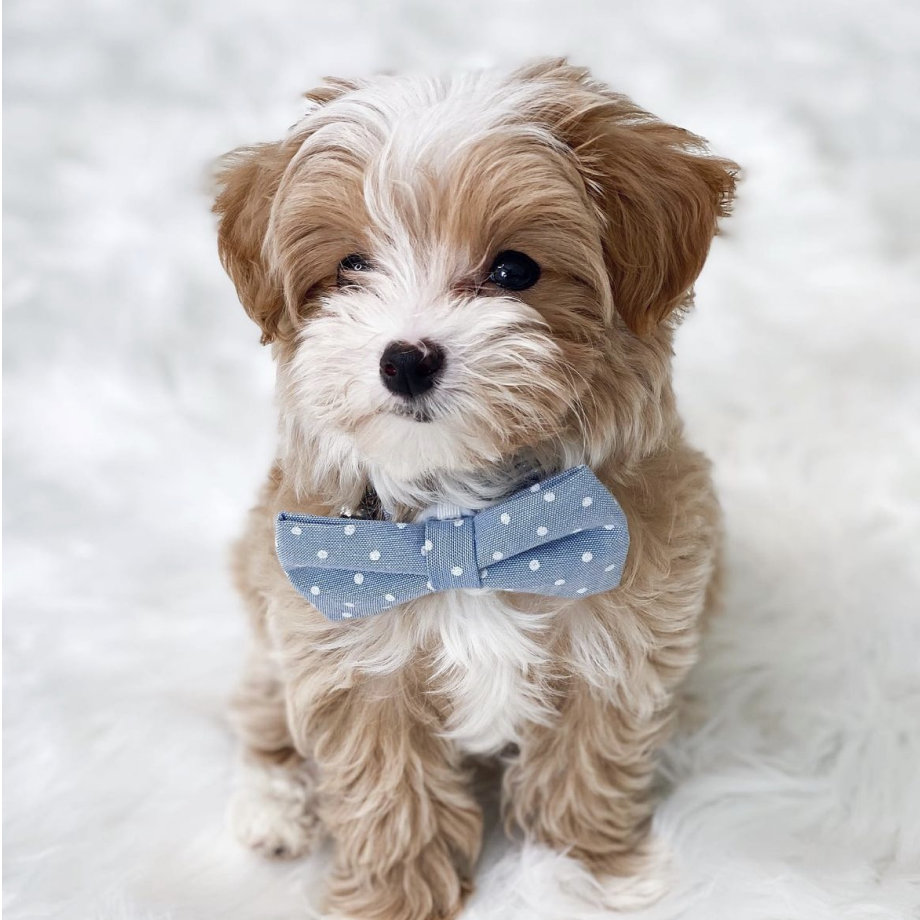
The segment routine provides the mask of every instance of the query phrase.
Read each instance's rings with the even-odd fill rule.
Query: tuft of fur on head
[[[505,74],[488,71],[441,79],[382,76],[358,83],[331,80],[308,95],[311,107],[283,141],[237,150],[222,161],[218,202],[220,255],[249,315],[258,323],[277,360],[283,466],[303,490],[326,496],[331,506],[355,500],[370,481],[390,509],[417,509],[447,496],[470,509],[488,503],[526,472],[549,471],[574,463],[633,462],[662,442],[673,419],[669,372],[671,332],[680,308],[687,306],[720,217],[727,213],[735,181],[735,164],[708,156],[702,140],[655,118],[559,59]],[[412,411],[381,384],[378,362],[388,342],[437,342],[447,358],[439,385]],[[540,283],[514,295],[488,284],[489,265],[499,251],[524,251],[541,266]],[[352,252],[366,256],[373,269],[343,280],[337,266]]]

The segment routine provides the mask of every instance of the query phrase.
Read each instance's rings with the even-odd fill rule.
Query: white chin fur
[[[355,440],[356,450],[370,465],[391,479],[411,481],[434,471],[448,472],[462,468],[473,460],[499,460],[500,453],[471,449],[465,438],[443,421],[435,420],[424,422],[390,413],[377,416],[362,426]]]

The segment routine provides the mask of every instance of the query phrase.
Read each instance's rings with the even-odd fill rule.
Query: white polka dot
[[[465,521],[457,519],[453,523],[454,527],[459,527],[463,526],[464,522]]]
[[[310,589],[310,593],[314,596],[318,596],[321,592],[319,587],[315,585],[313,585]]]
[[[501,523],[506,525],[510,524],[511,519],[509,514],[503,513],[500,517]]]
[[[429,580],[426,584],[426,586],[429,591],[433,591],[434,590],[433,585]]]
[[[548,492],[543,495],[544,501],[549,502],[554,501],[556,497],[554,492]]]
[[[364,575],[360,573],[356,573],[354,576],[354,583],[358,585],[362,584],[364,580]]]
[[[349,611],[345,611],[344,613],[343,611],[343,618],[352,618],[353,614]]]
[[[374,550],[369,553],[369,559],[373,561],[378,561],[381,555],[378,550]]]
[[[481,573],[481,579],[486,579],[488,576],[488,571],[487,569],[483,569]]]
[[[350,535],[354,534],[356,528],[354,524],[344,525],[343,531],[344,530],[345,535]]]
[[[297,536],[301,535],[302,531],[302,529],[298,526],[293,526],[290,531],[293,535]]]
[[[492,557],[493,561],[498,561],[504,558],[503,554],[500,552],[493,552]]]
[[[541,526],[537,528],[537,533],[539,536],[543,536],[547,535],[548,531],[548,530],[545,526]]]
[[[593,558],[593,554],[590,552],[583,553],[581,559],[585,563],[591,562]]]
[[[319,559],[324,559],[328,558],[328,551],[324,549],[320,549],[316,554]]]
[[[535,484],[530,487],[530,491],[533,493],[539,492],[540,488],[540,484]]]
[[[426,540],[423,545],[421,549],[421,554],[426,555],[432,550],[433,546],[432,542],[430,540]]]
[[[540,562],[536,559],[532,559],[529,564],[529,568],[533,571],[537,571],[540,567]]]
[[[582,501],[582,506],[587,508],[593,504],[593,499],[590,497],[585,497]]]
[[[347,608],[354,608],[356,604],[349,602],[345,602],[344,606]]]
[[[604,570],[605,572],[609,572],[613,571],[616,567],[616,566],[612,564],[607,566],[606,566]]]
[[[615,529],[615,525],[611,525],[607,524],[609,525],[604,525],[604,529],[610,531],[614,530]]]
[[[557,586],[561,586],[565,584],[566,583],[564,579],[558,579],[553,583]]]
[[[397,528],[401,530],[406,528],[407,524],[405,523],[398,523],[396,524]]]
[[[579,594],[583,594],[587,592],[587,588],[579,588],[576,593]]]
[[[458,577],[462,575],[463,571],[462,567],[458,566],[454,566],[451,570],[452,575]]]
[[[394,602],[395,600],[395,596],[391,594],[386,594],[384,599],[388,602]]]

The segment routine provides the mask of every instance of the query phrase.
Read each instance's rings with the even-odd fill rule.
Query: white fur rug
[[[920,913],[920,170],[920,24],[915,3],[838,4],[834,0],[708,3],[508,2],[224,0],[9,0],[6,12],[5,281],[5,494],[4,915],[7,920],[274,920],[307,916],[318,902],[324,857],[280,868],[238,849],[223,827],[233,748],[223,703],[241,663],[244,621],[225,575],[225,551],[272,453],[270,361],[217,264],[206,190],[206,161],[234,144],[278,136],[299,114],[298,94],[322,74],[505,63],[565,51],[664,117],[701,133],[748,168],[736,217],[717,243],[678,345],[678,388],[691,435],[715,460],[729,528],[728,602],[693,681],[700,723],[670,744],[665,767],[673,787],[658,816],[658,831],[671,850],[670,895],[637,917],[697,920],[892,920]],[[570,862],[490,839],[468,920],[584,920],[605,917]]]

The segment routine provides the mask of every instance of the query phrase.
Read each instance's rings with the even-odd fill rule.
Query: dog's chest
[[[494,754],[510,743],[518,741],[521,728],[526,722],[546,720],[548,710],[544,682],[548,658],[544,632],[537,617],[523,614],[503,602],[501,594],[482,591],[451,591],[434,598],[432,614],[435,624],[435,667],[432,679],[449,701],[446,732],[466,754]]]

